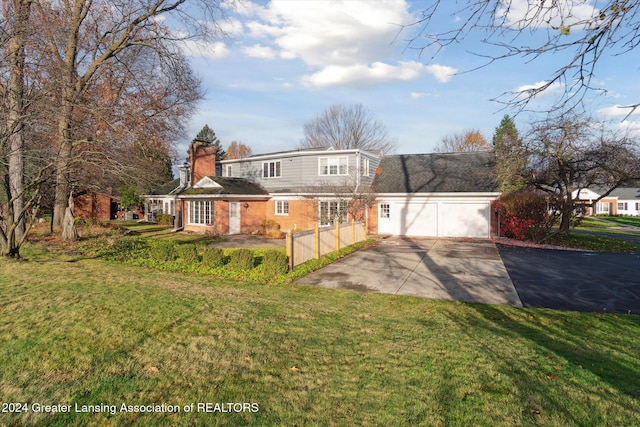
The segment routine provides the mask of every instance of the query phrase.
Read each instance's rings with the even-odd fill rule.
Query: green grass
[[[640,425],[640,317],[537,310],[334,290],[288,284],[267,285],[215,280],[202,275],[157,270],[78,257],[61,258],[41,246],[29,245],[24,248],[25,261],[0,260],[0,401],[72,405],[94,404],[116,405],[116,413],[0,414],[0,425],[366,425],[490,425],[495,426]],[[187,405],[200,403],[257,403],[258,413],[120,413],[120,405]]]
[[[640,244],[609,237],[573,232],[568,236],[555,235],[548,239],[545,243],[563,247],[582,249],[591,251],[610,252],[640,252]]]
[[[640,227],[640,217],[622,216],[605,216],[601,217],[597,217],[604,219],[608,221],[612,221],[617,223],[639,227]]]

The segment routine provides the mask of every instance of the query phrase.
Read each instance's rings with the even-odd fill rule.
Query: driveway
[[[375,292],[433,298],[518,306],[522,308],[522,304],[493,242],[489,240],[454,240],[389,238],[381,241],[375,245],[356,252],[324,268],[299,279],[297,283],[340,289],[351,289],[362,293]]]
[[[606,312],[632,314],[640,314],[640,253],[604,253],[516,247],[498,244],[499,252],[522,301],[524,307],[534,307],[591,312]]]

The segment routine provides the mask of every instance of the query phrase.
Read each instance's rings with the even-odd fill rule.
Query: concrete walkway
[[[388,238],[373,246],[354,253],[324,268],[299,279],[297,283],[315,285],[329,288],[350,289],[360,292],[376,292],[403,295],[517,306],[522,308],[522,304],[493,242],[489,240],[453,240]]]

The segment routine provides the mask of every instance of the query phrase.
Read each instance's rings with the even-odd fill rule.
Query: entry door
[[[378,206],[378,234],[394,234],[393,226],[392,221],[391,203],[387,202],[381,202]]]
[[[229,234],[238,234],[241,232],[240,221],[240,209],[239,202],[235,201],[231,201],[229,205]]]

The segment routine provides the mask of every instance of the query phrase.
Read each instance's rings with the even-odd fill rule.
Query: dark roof
[[[183,195],[266,195],[270,194],[260,185],[253,181],[244,178],[224,177],[209,176],[210,179],[222,187],[194,188],[190,188],[181,193]]]
[[[495,156],[493,152],[465,152],[461,153],[447,153],[392,155],[384,156],[379,165],[374,179],[373,188],[376,193],[422,193],[453,192],[497,192],[499,188],[493,168],[495,161]]]
[[[149,193],[149,195],[168,195],[178,188],[180,184],[180,179],[178,178],[171,181],[165,183],[153,189]]]
[[[640,199],[640,188],[624,187],[613,190],[610,196],[617,197],[622,200]]]

